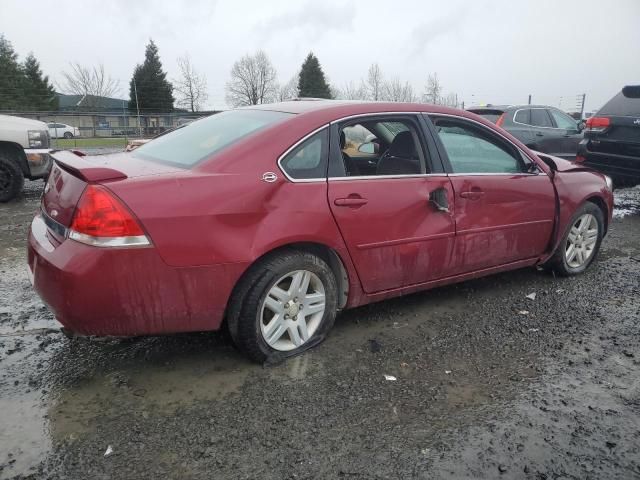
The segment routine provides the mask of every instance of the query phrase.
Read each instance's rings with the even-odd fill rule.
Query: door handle
[[[334,205],[344,207],[357,207],[362,206],[368,203],[367,199],[357,196],[351,196],[344,198],[336,198],[334,201]]]
[[[536,132],[535,136],[536,135],[538,137],[543,137],[544,135],[544,134],[540,132]]]
[[[460,193],[460,197],[467,199],[474,200],[476,200],[480,198],[484,195],[484,191],[477,191],[473,190],[471,191],[464,191]]]

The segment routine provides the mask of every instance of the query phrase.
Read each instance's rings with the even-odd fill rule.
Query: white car
[[[66,124],[58,123],[50,123],[46,125],[48,126],[49,132],[51,138],[72,138],[81,134],[78,128]]]

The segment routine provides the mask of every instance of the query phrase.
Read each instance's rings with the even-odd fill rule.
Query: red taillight
[[[148,245],[149,242],[139,224],[128,209],[112,194],[105,187],[94,185],[88,185],[84,191],[77,205],[70,228],[70,238],[93,245],[104,246]]]
[[[501,127],[503,125],[505,117],[505,116],[504,112],[497,120],[495,125]]]
[[[611,123],[610,119],[606,117],[590,117],[586,122],[586,129],[596,131],[602,131],[609,127]]]
[[[576,163],[581,163],[585,162],[586,158],[584,156],[580,155],[576,155],[575,160]]]

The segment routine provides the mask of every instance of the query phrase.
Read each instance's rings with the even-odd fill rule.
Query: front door
[[[346,128],[364,128],[377,138],[366,140],[379,145],[379,154],[366,159],[372,165],[367,175],[355,175],[345,167],[351,163],[350,152],[357,151],[360,145],[332,145],[331,160],[338,168],[330,168],[328,195],[330,207],[350,253],[365,292],[370,293],[397,288],[447,276],[453,259],[454,232],[453,209],[447,209],[447,202],[453,203],[453,192],[449,178],[445,174],[431,175],[432,166],[418,118],[412,115],[367,117],[335,126],[336,132],[332,132],[332,138],[340,138],[340,132]]]
[[[455,197],[456,242],[455,253],[457,260],[455,268],[456,273],[465,273],[537,257],[547,249],[552,235],[555,206],[555,194],[551,180],[545,173],[538,170],[515,146],[499,135],[481,124],[460,118],[433,116],[432,120],[439,139],[446,155]]]

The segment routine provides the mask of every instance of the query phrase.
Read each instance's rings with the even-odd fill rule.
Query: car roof
[[[282,102],[242,107],[244,109],[275,111],[296,114],[317,114],[313,116],[338,117],[363,114],[416,112],[460,114],[461,110],[436,105],[420,103],[388,102],[339,100],[309,99],[305,98]]]

